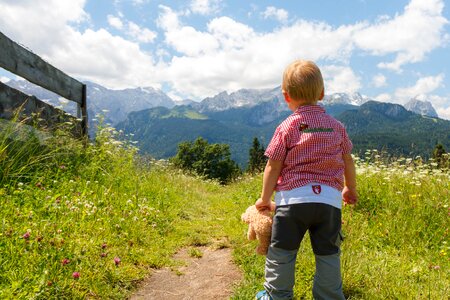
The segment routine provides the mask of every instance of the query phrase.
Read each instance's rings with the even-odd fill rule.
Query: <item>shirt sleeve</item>
[[[267,147],[266,151],[265,152],[265,156],[273,160],[280,161],[284,161],[287,151],[286,141],[286,137],[282,130],[280,125],[275,131],[271,141]]]
[[[353,145],[344,127],[342,129],[343,139],[342,148],[343,154],[350,154],[352,151]]]

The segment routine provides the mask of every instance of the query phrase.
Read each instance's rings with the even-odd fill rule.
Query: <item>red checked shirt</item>
[[[266,150],[265,155],[271,159],[284,162],[282,170],[276,187],[276,191],[285,191],[294,189],[312,183],[316,183],[328,185],[341,191],[345,182],[343,178],[344,168],[343,154],[347,154],[351,152],[352,148],[352,144],[343,125],[338,121],[326,113],[324,109],[318,105],[309,105],[307,106],[301,106],[291,115],[278,126]]]

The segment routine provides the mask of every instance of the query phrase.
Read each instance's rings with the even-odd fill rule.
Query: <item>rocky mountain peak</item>
[[[415,113],[425,116],[433,117],[437,118],[438,116],[437,112],[429,101],[423,101],[416,98],[412,98],[414,99],[409,100],[404,106],[406,109]]]
[[[412,113],[406,110],[403,106],[399,104],[380,102],[371,100],[367,102],[360,106],[360,110],[365,114],[369,114],[375,112],[394,119],[401,120],[409,117]]]

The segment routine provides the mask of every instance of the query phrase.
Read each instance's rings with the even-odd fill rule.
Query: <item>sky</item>
[[[325,93],[345,92],[350,93],[358,92],[375,100],[403,104],[412,98],[430,101],[442,118],[450,119],[450,2],[441,0],[330,0],[263,1],[190,0],[184,1],[126,0],[0,0],[0,31],[15,41],[23,45],[66,73],[80,80],[89,80],[113,89],[133,87],[154,87],[162,90],[175,100],[190,99],[198,101],[225,91],[230,93],[243,88],[274,88],[280,86],[283,69],[295,59],[306,59],[315,61],[321,69],[325,82]],[[0,68],[0,80],[16,79],[14,75]]]

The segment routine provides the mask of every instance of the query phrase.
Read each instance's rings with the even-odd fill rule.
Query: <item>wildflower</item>
[[[105,249],[107,246],[106,242],[105,244],[104,242],[101,247],[103,248],[101,249]]]
[[[62,170],[65,170],[66,168],[66,166],[65,165],[61,165],[58,167]]]
[[[52,281],[47,281],[47,285],[48,287],[52,286],[53,282],[52,284]]]
[[[61,263],[63,266],[69,264],[70,262],[70,260],[66,258],[64,258],[61,262]]]
[[[24,233],[22,237],[27,240],[30,238],[30,233],[28,230],[25,234]]]
[[[115,265],[118,266],[121,262],[120,258],[119,257],[115,257],[114,260]]]
[[[107,253],[103,252],[103,254],[102,252],[100,256],[102,257],[102,258],[107,256]]]
[[[73,272],[72,277],[77,280],[78,278],[79,280],[80,274],[79,272]]]

